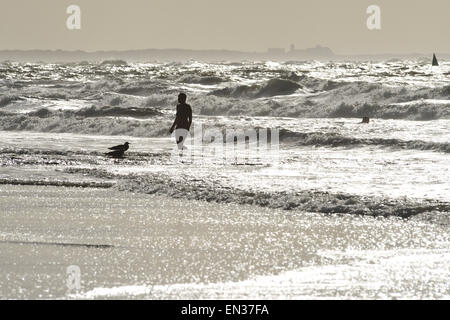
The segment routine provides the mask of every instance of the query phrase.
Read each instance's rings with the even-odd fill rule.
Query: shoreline
[[[65,299],[146,298],[150,299],[179,298],[243,298],[249,295],[253,298],[306,297],[317,299],[332,296],[344,299],[343,291],[348,292],[347,298],[394,298],[399,295],[423,298],[448,298],[449,294],[447,261],[449,256],[450,235],[447,228],[419,221],[346,215],[328,215],[265,208],[249,205],[229,204],[170,198],[166,196],[140,194],[107,189],[40,186],[0,185],[0,253],[2,264],[0,279],[5,279],[0,287],[0,299],[32,298],[43,299],[61,298]],[[66,267],[77,264],[81,270],[81,291],[68,293],[65,283],[67,278]],[[377,270],[391,270],[381,278],[364,278]],[[306,281],[313,270],[314,282]],[[380,282],[375,291],[373,281]],[[413,273],[404,272],[406,266]]]

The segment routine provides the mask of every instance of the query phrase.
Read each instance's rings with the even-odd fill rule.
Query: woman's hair
[[[181,102],[185,102],[187,98],[186,94],[184,93],[180,93],[178,96],[178,100]]]

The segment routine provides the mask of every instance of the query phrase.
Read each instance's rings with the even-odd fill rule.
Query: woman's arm
[[[188,112],[188,117],[189,129],[190,129],[192,122],[192,110],[190,106],[189,105]]]
[[[178,121],[177,122],[178,118],[178,107],[177,105],[177,110],[175,118],[173,123],[170,129],[169,128],[169,133],[172,134],[172,132],[173,132]]]

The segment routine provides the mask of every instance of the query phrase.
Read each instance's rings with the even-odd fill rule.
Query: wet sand
[[[277,210],[247,205],[209,203],[205,201],[175,199],[163,196],[130,193],[107,189],[42,186],[0,185],[0,299],[35,298],[41,299],[54,298],[70,299],[139,298],[155,299],[260,298],[284,299],[301,298],[376,298],[389,299],[408,298],[429,299],[450,298],[449,270],[450,252],[450,233],[447,226],[411,219],[361,217],[346,215],[333,215]],[[67,290],[67,266],[75,265],[80,268],[81,289]]]

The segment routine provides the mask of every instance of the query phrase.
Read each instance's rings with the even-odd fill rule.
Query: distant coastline
[[[288,50],[281,48],[270,48],[264,52],[249,52],[233,50],[200,50],[178,49],[151,49],[116,51],[98,51],[90,52],[79,50],[0,50],[0,61],[37,62],[68,62],[91,61],[99,61],[119,59],[131,62],[172,61],[181,61],[196,60],[209,62],[214,61],[231,61],[260,60],[287,61],[316,60],[330,61],[349,60],[368,60],[379,61],[393,59],[404,59],[429,58],[433,55],[430,53],[392,54],[394,53],[378,54],[357,54],[353,55],[345,54],[335,54],[330,48],[318,46],[314,48],[300,49],[296,49],[292,47]],[[436,52],[438,59],[446,59],[450,60],[450,54]]]

